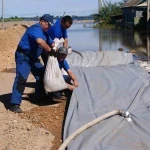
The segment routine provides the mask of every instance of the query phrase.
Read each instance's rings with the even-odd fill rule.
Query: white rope
[[[78,135],[87,129],[100,122],[109,117],[116,115],[123,115],[124,117],[124,113],[120,110],[116,110],[112,111],[106,114],[101,116],[98,118],[97,118],[90,122],[86,124],[77,130],[66,139],[59,148],[58,150],[65,150],[65,149],[72,140]]]
[[[140,60],[137,62],[139,62],[141,69],[142,67],[145,71],[150,72],[150,64],[147,63],[149,62],[144,62]]]

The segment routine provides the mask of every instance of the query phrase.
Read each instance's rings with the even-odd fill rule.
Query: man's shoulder
[[[59,62],[58,63],[62,65],[68,64],[67,60],[65,58],[63,61]]]
[[[62,69],[62,68],[66,71],[67,71],[71,68],[70,67],[67,61],[67,60],[62,60],[64,61],[58,62],[59,64],[60,69]]]
[[[62,60],[65,61],[63,62],[68,64],[68,61],[66,59]]]
[[[57,27],[61,26],[61,19],[57,19],[55,23],[54,24],[55,27]]]
[[[54,23],[54,25],[53,25],[48,29],[48,33],[51,34],[51,36],[56,36],[56,37],[52,37],[52,38],[56,38],[57,37],[58,39],[59,37],[57,37],[59,35],[60,32],[60,29],[61,29],[61,25],[58,20]]]
[[[36,23],[32,25],[27,29],[32,29],[41,28],[41,25],[38,23]]]
[[[42,29],[40,24],[39,23],[35,23],[37,24],[34,24],[27,29],[27,33],[30,33],[28,34],[32,33],[36,33],[37,34],[39,33],[42,34],[40,33],[44,34],[43,30]]]
[[[69,67],[69,64],[67,60],[65,58],[63,62],[64,66]]]
[[[55,22],[55,24],[57,24],[61,22],[61,19],[57,19]]]

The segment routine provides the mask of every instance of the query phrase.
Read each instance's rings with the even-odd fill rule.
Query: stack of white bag
[[[44,81],[44,87],[46,92],[52,92],[59,91],[65,89],[67,89],[68,88],[66,83],[62,75],[62,73],[59,67],[59,65],[56,57],[53,56],[49,56],[48,59],[45,71],[44,78],[43,83]],[[55,45],[55,49],[57,49],[64,41],[63,39],[59,40],[60,39],[54,39]]]
[[[138,61],[139,63],[141,68],[143,68],[146,72],[150,72],[150,66],[149,62],[144,61],[146,62],[144,62],[140,60]]]

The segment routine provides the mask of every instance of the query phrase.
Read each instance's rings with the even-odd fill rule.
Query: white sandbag
[[[62,38],[60,39],[56,38],[54,39],[55,47],[58,48],[64,43],[64,39]]]
[[[133,63],[133,57],[132,53],[127,53],[125,52],[108,50],[104,51],[88,51],[80,52],[72,50],[74,51],[69,55],[68,54],[66,60],[68,61],[70,65],[84,67],[91,67],[106,66],[110,66],[123,65]]]
[[[63,89],[67,89],[67,85],[63,77],[60,69],[59,66],[59,65],[57,60],[58,59],[53,56],[49,56],[45,72],[44,77],[44,87],[46,92],[53,92],[63,90]]]
[[[68,74],[62,67],[61,71],[62,75],[68,75]]]

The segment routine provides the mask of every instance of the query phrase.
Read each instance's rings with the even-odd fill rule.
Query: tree
[[[110,1],[107,5],[108,6],[105,6],[100,9],[98,14],[93,14],[95,22],[101,24],[99,25],[107,24],[111,24],[111,16],[118,15],[122,14],[122,9],[121,11],[120,6],[123,4],[121,3],[116,3],[112,4]]]

